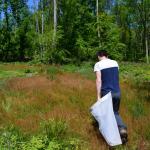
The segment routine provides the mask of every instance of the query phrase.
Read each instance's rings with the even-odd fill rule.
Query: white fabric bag
[[[109,93],[96,102],[91,108],[91,113],[97,121],[99,125],[99,129],[104,138],[108,144],[108,145],[113,146],[119,145],[122,144],[121,138],[119,132],[117,124],[113,110],[112,99],[111,92],[109,92]]]

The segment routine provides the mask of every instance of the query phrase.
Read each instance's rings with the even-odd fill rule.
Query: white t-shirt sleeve
[[[97,62],[94,67],[94,72],[101,71],[100,67],[98,62]]]
[[[118,68],[119,70],[119,66],[116,60],[115,63],[116,61],[116,65]]]

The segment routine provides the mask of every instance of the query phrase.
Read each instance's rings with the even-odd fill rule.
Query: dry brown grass
[[[6,124],[7,122],[12,123],[21,128],[25,132],[35,132],[38,130],[40,122],[43,120],[47,120],[51,118],[57,118],[65,120],[73,131],[79,134],[86,139],[89,143],[91,150],[107,150],[108,147],[99,133],[98,128],[93,124],[93,120],[90,114],[89,109],[91,105],[95,102],[95,82],[91,80],[86,79],[78,74],[65,73],[61,74],[58,74],[55,80],[51,80],[46,76],[38,76],[27,78],[15,78],[8,81],[4,90],[0,91],[0,95],[1,101],[7,101],[8,98],[11,98],[11,105],[7,113],[1,106],[0,111],[0,116],[1,126]],[[138,144],[139,150],[143,150],[147,147],[143,144],[145,139],[142,136],[145,132],[144,128],[149,121],[150,117],[142,117],[137,119],[131,116],[128,110],[127,101],[128,103],[134,99],[135,99],[135,92],[130,85],[122,82],[122,93],[123,97],[121,107],[121,115],[126,123],[128,127],[129,135],[129,142],[127,147],[131,148],[132,146]],[[137,132],[141,131],[141,137]]]

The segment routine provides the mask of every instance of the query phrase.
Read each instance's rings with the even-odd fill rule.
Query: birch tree
[[[100,37],[99,24],[99,0],[96,0],[96,8],[97,22],[97,29],[99,42],[99,47],[100,45]]]
[[[143,31],[142,36],[143,50],[145,50],[145,52],[146,62],[149,63],[149,57],[148,42],[148,38],[149,26],[148,28],[149,24],[148,22],[150,18],[150,8],[149,10],[150,2],[147,0],[142,0],[138,2],[137,2],[138,18],[139,18],[138,23],[142,25],[142,29]]]
[[[54,27],[53,40],[53,45],[55,48],[56,44],[55,46],[56,42],[56,38],[57,26],[57,1],[55,0],[53,0],[54,8]]]
[[[36,11],[37,11],[36,5],[36,1],[34,0],[33,0],[34,8],[33,6],[35,17],[35,23],[36,31],[39,35],[39,26],[38,15]]]
[[[43,5],[43,0],[42,0],[41,5],[41,32],[43,36],[44,30],[44,18]]]

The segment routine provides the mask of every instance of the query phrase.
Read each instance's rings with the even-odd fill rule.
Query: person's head
[[[100,60],[108,58],[108,53],[104,50],[100,50],[102,51],[98,51],[97,54],[98,59]]]

